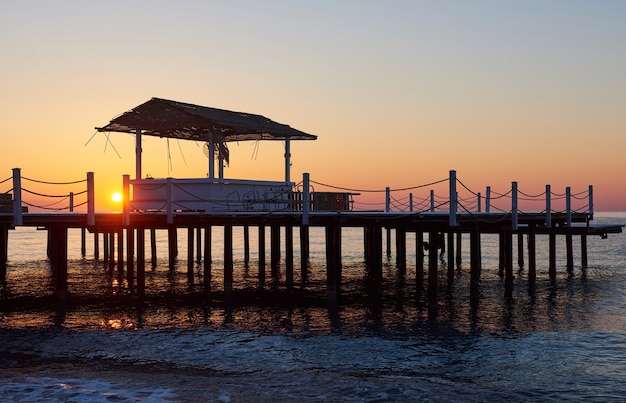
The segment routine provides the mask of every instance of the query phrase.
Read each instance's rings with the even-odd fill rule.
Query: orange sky
[[[43,2],[27,1],[2,4],[0,15],[0,90],[0,137],[0,180],[10,176],[12,167],[20,167],[24,177],[46,181],[63,182],[84,179],[87,171],[95,172],[98,210],[117,209],[108,199],[121,185],[123,174],[134,174],[134,138],[113,132],[108,145],[104,133],[93,135],[95,127],[154,97],[259,114],[317,136],[318,141],[292,143],[292,179],[298,182],[305,171],[314,181],[355,189],[407,188],[446,178],[452,168],[465,185],[483,193],[487,185],[504,194],[515,180],[528,195],[542,193],[549,182],[555,193],[564,193],[566,185],[576,194],[593,184],[595,211],[626,211],[626,112],[626,2],[533,1],[514,4],[491,1],[467,2],[396,1],[383,3],[355,1],[306,3],[237,1],[218,4],[197,1],[163,2]],[[157,177],[205,177],[207,172],[205,158],[199,145],[170,142],[170,158],[165,140],[147,138],[144,142],[144,173]],[[231,164],[226,177],[281,180],[284,176],[282,143],[247,143],[231,144]],[[384,203],[384,194],[364,194],[356,200]],[[48,194],[48,189],[38,183],[24,183],[25,188]],[[0,185],[0,192],[11,188],[8,182]]]

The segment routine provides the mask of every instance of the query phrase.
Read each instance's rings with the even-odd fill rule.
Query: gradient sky
[[[317,136],[317,141],[292,143],[292,179],[297,181],[305,171],[316,181],[354,189],[403,188],[446,178],[452,168],[465,185],[482,193],[487,185],[504,194],[515,180],[526,194],[542,193],[547,183],[559,194],[569,185],[575,194],[594,184],[595,210],[626,210],[626,1],[416,1],[175,1],[0,1],[0,137],[0,179],[11,176],[11,168],[20,167],[24,177],[58,182],[83,179],[87,171],[95,172],[99,211],[105,208],[110,194],[121,187],[122,174],[134,174],[134,138],[125,134],[95,134],[93,128],[154,97],[259,114]],[[144,139],[144,172],[156,177],[205,177],[207,172],[206,161],[199,145],[170,142],[169,151],[165,140]],[[282,143],[241,143],[231,145],[231,165],[226,171],[227,178],[284,179]],[[24,184],[35,191],[39,184]]]

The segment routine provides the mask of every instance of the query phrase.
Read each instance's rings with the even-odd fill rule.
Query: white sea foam
[[[49,402],[57,401],[61,402],[76,402],[109,403],[113,401],[120,402],[162,402],[171,401],[177,397],[169,388],[150,388],[128,389],[116,384],[97,379],[62,379],[47,377],[35,377],[29,376],[21,378],[16,377],[2,380],[0,384],[0,400],[6,401]]]

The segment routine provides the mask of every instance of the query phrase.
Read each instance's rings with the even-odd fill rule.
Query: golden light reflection
[[[106,319],[100,323],[110,329],[116,330],[125,329],[129,329],[136,330],[136,325],[132,320],[126,319],[118,319],[112,318],[114,319]]]

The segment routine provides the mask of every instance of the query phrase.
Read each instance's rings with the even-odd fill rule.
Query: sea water
[[[139,401],[322,401],[430,401],[626,401],[626,235],[618,234],[588,239],[589,266],[582,269],[576,243],[574,271],[567,272],[564,239],[557,240],[557,279],[551,282],[548,273],[547,238],[537,236],[537,279],[534,287],[529,287],[526,267],[516,268],[512,297],[506,295],[498,268],[497,237],[482,236],[482,267],[479,302],[469,304],[469,241],[463,239],[462,264],[448,282],[446,254],[440,256],[439,302],[436,310],[429,309],[424,292],[418,293],[415,278],[415,243],[408,233],[406,274],[397,269],[393,250],[384,260],[383,294],[376,299],[366,293],[362,230],[344,228],[342,250],[342,292],[338,308],[326,305],[324,230],[311,228],[310,268],[302,275],[296,246],[294,292],[285,291],[284,260],[277,275],[268,274],[263,287],[258,280],[258,251],[251,247],[249,263],[244,261],[243,230],[236,227],[233,254],[235,261],[233,302],[225,303],[222,290],[223,245],[219,226],[213,233],[211,290],[204,296],[203,260],[194,261],[192,276],[187,275],[186,231],[179,231],[179,259],[173,271],[168,266],[166,234],[157,232],[157,261],[146,265],[146,298],[140,302],[129,288],[125,270],[94,258],[89,236],[86,256],[80,256],[80,231],[69,230],[68,300],[62,304],[54,295],[54,281],[46,254],[46,231],[20,227],[10,233],[7,279],[0,289],[0,399],[35,402],[64,401],[126,402]],[[626,213],[597,214],[593,223],[625,224]],[[250,231],[250,245],[256,245],[256,231]]]

